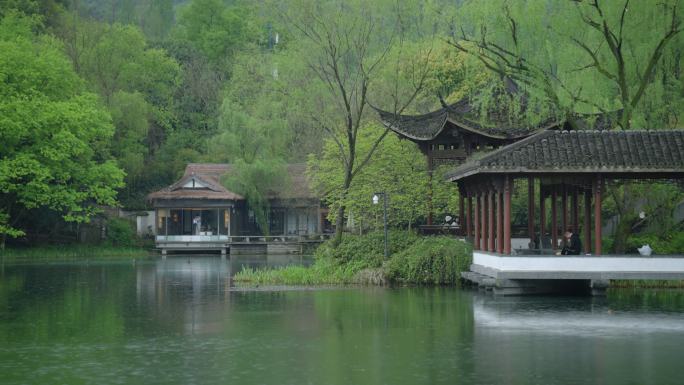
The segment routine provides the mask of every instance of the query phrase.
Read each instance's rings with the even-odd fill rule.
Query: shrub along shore
[[[243,269],[232,278],[236,285],[317,285],[340,284],[385,284],[389,283],[446,285],[459,283],[460,272],[466,270],[471,263],[472,255],[470,246],[464,242],[445,236],[422,237],[403,231],[391,231],[389,238],[389,257],[384,259],[384,244],[382,231],[361,235],[347,235],[338,247],[333,247],[332,241],[325,242],[316,250],[313,265],[306,267],[300,266],[260,269]]]
[[[10,248],[0,251],[0,258],[6,262],[41,262],[62,260],[119,259],[127,259],[151,257],[153,254],[150,250],[139,246],[120,246],[72,244],[71,245],[53,246],[45,246],[21,248]]]

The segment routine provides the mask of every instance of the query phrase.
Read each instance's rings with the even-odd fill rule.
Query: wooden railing
[[[335,234],[303,234],[301,235],[283,235],[269,236],[247,235],[227,236],[229,235],[159,235],[155,237],[158,242],[193,243],[225,243],[236,244],[283,243],[310,242],[321,242],[331,238]]]
[[[286,235],[264,236],[228,236],[228,243],[242,243],[246,244],[251,243],[276,243],[280,242],[284,243],[289,242],[321,242],[331,238],[335,234],[305,234],[301,235]]]

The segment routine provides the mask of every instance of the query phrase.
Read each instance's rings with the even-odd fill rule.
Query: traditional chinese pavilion
[[[629,179],[647,181],[664,180],[681,182],[684,178],[684,130],[603,131],[580,130],[576,131],[543,131],[463,164],[448,174],[448,179],[458,184],[464,212],[465,231],[474,248],[472,271],[465,278],[487,283],[502,294],[519,294],[544,292],[553,288],[556,281],[585,283],[595,292],[601,292],[609,279],[684,279],[684,256],[664,256],[604,255],[602,248],[601,215],[605,181]],[[511,242],[512,195],[515,183],[527,183],[528,191],[527,217],[528,237],[525,248],[513,249]],[[558,248],[560,235],[566,228],[583,235],[584,255],[555,255]],[[534,210],[537,197],[539,201],[538,221]]]
[[[568,130],[572,128],[565,117],[551,116],[534,124],[516,117],[522,115],[509,112],[501,108],[488,109],[484,110],[469,98],[464,98],[453,104],[445,104],[438,110],[423,115],[400,115],[377,109],[381,122],[400,137],[415,142],[426,157],[430,179],[435,168],[441,165],[457,166],[463,163],[470,157],[479,152],[488,152],[521,140],[541,131],[552,130]],[[608,127],[610,123],[609,115],[579,115],[575,122],[585,129],[589,127],[600,129]],[[515,83],[506,80],[503,97],[519,97],[520,93]],[[521,102],[523,112],[527,107],[524,97]],[[432,224],[431,213],[427,223]]]
[[[184,175],[174,184],[148,195],[147,199],[152,205],[155,211],[155,229],[157,247],[163,251],[168,250],[220,250],[224,253],[237,244],[273,241],[280,242],[322,234],[327,223],[325,219],[326,209],[321,207],[320,199],[310,189],[305,173],[306,164],[289,164],[286,168],[289,182],[276,191],[270,191],[267,195],[269,209],[268,214],[268,229],[260,228],[254,212],[243,196],[227,189],[221,182],[221,178],[236,173],[232,164],[192,163],[187,165]]]

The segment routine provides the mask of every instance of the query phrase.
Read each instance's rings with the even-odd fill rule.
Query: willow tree
[[[392,95],[386,95],[378,89],[387,79],[381,76],[382,69],[402,62],[402,48],[409,32],[420,19],[420,9],[408,9],[406,5],[393,2],[337,1],[296,0],[286,4],[273,4],[285,27],[287,50],[303,60],[299,88],[304,90],[301,101],[301,107],[319,128],[322,134],[334,142],[338,152],[339,167],[343,170],[335,216],[337,242],[341,241],[346,209],[346,196],[354,179],[371,159],[376,149],[389,132],[385,129],[374,138],[368,151],[360,158],[357,153],[357,142],[367,120],[375,118],[370,112],[369,98],[382,95],[384,106],[389,99],[394,111],[399,113],[408,107],[422,88],[427,71],[426,66],[416,65],[412,67],[411,82],[403,82],[396,75]]]
[[[602,112],[621,111],[613,125],[623,129],[650,124],[667,125],[672,120],[648,114],[649,106],[645,101],[656,99],[666,105],[673,95],[663,91],[669,82],[680,78],[681,72],[679,61],[682,49],[681,39],[682,23],[681,9],[684,5],[683,0],[665,0],[661,2],[580,0],[570,1],[522,1],[510,2],[501,0],[489,2],[471,1],[454,10],[448,41],[458,50],[473,55],[494,73],[513,79],[572,121],[574,112]],[[673,106],[676,116],[681,116],[681,104]],[[679,101],[682,95],[675,95]]]

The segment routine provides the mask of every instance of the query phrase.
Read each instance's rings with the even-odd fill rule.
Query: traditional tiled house
[[[306,164],[289,164],[286,168],[289,181],[278,191],[271,191],[266,195],[269,203],[268,222],[268,231],[259,227],[253,210],[248,205],[245,197],[229,190],[221,184],[221,179],[235,172],[234,166],[226,164],[192,163],[187,166],[184,175],[175,183],[147,196],[155,211],[155,232],[158,247],[164,249],[180,248],[185,249],[224,249],[237,242],[243,243],[250,242],[250,237],[262,236],[267,233],[277,241],[303,236],[307,237],[322,233],[324,229],[326,211],[321,208],[320,200],[311,190],[305,173]]]

